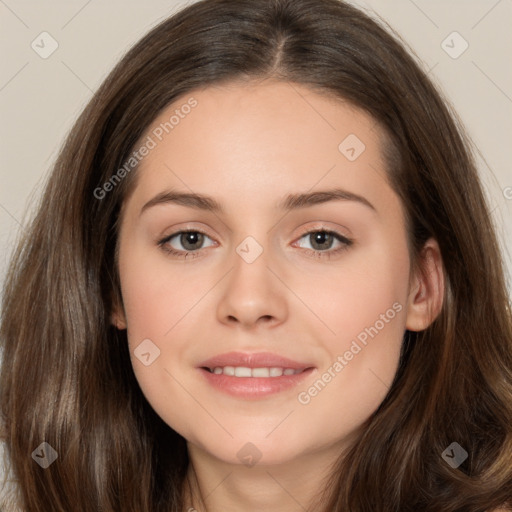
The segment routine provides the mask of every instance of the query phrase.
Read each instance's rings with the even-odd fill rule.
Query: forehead
[[[247,83],[236,82],[194,90],[176,100],[159,114],[140,139],[140,144],[151,139],[151,149],[141,161],[137,170],[137,183],[134,196],[138,203],[168,186],[218,197],[219,201],[255,201],[266,207],[268,201],[274,202],[286,193],[341,186],[357,194],[378,197],[386,183],[385,165],[382,155],[383,133],[373,118],[345,101],[321,94],[299,84],[284,82],[267,81]]]

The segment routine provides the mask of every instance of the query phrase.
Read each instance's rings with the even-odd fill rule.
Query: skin
[[[229,512],[238,510],[303,511],[311,501],[335,461],[350,444],[354,431],[368,419],[384,399],[398,367],[401,343],[405,330],[424,330],[440,312],[443,296],[442,262],[437,242],[428,240],[420,260],[424,272],[412,274],[402,204],[388,183],[381,153],[382,133],[372,117],[344,102],[324,96],[296,84],[267,81],[230,84],[197,90],[169,106],[147,130],[142,140],[192,96],[199,104],[141,161],[135,188],[123,205],[119,237],[119,269],[123,304],[115,310],[111,321],[120,329],[126,328],[134,372],[147,400],[167,424],[186,438],[191,462],[189,473],[194,498],[188,497],[185,509]],[[244,400],[223,394],[198,377],[197,364],[211,356],[234,350],[253,352],[271,351],[315,366],[315,372],[299,387],[257,400]],[[402,308],[307,405],[298,402],[298,394],[309,389],[350,347],[354,339],[397,302]],[[352,200],[335,200],[287,212],[275,206],[288,194],[325,190],[338,187],[364,197],[375,209]],[[171,188],[213,196],[224,208],[224,213],[214,213],[168,202],[140,210],[154,196]],[[157,241],[186,228],[194,228],[208,235],[186,259],[167,254]],[[353,240],[353,244],[336,254],[332,253],[343,244],[335,239],[322,250],[306,232],[329,229]],[[354,134],[367,146],[357,159],[350,162],[337,146],[350,134]],[[132,351],[148,337],[161,351],[149,367],[142,364]],[[250,265],[235,250],[250,235],[264,250]],[[236,454],[248,441],[256,446],[262,456],[253,467],[243,463]],[[178,236],[166,245],[185,252]],[[317,256],[332,251],[331,259]]]

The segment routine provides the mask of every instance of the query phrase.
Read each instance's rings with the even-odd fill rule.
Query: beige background
[[[0,76],[0,281],[3,282],[8,257],[17,233],[25,220],[66,134],[81,110],[110,70],[128,48],[160,20],[170,15],[188,2],[180,1],[88,0],[0,0],[0,42],[2,61]],[[509,291],[512,268],[512,174],[510,169],[512,137],[512,69],[510,62],[512,43],[512,0],[353,0],[355,4],[384,18],[413,48],[418,58],[458,111],[480,153],[479,166],[497,226],[508,268]],[[58,42],[58,49],[46,59],[41,58],[30,46],[44,30]],[[455,60],[440,45],[455,30],[470,46]],[[464,40],[451,37],[447,41],[452,53],[463,48]]]

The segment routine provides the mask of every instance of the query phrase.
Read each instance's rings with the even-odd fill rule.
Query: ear
[[[122,330],[127,328],[127,326],[125,317],[124,312],[120,312],[116,311],[111,314],[111,324],[115,326],[117,329]]]
[[[420,254],[418,265],[418,269],[411,278],[407,306],[406,329],[413,331],[421,331],[427,328],[436,319],[440,312],[442,307],[444,296],[444,282],[443,263],[441,253],[436,239],[430,238],[425,244]]]
[[[114,293],[114,296],[112,301],[113,307],[111,315],[111,324],[114,325],[117,329],[122,330],[127,328],[126,316],[124,310],[121,298]]]

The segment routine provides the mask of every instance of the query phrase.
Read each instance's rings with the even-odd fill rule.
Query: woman
[[[362,12],[338,0],[204,0],[187,7],[152,30],[118,64],[90,102],[66,141],[32,224],[14,257],[5,288],[1,336],[4,353],[1,381],[2,430],[20,492],[19,505],[24,510],[93,510],[182,511],[186,510],[487,511],[511,508],[512,488],[512,326],[501,257],[468,142],[433,85],[396,40]]]

